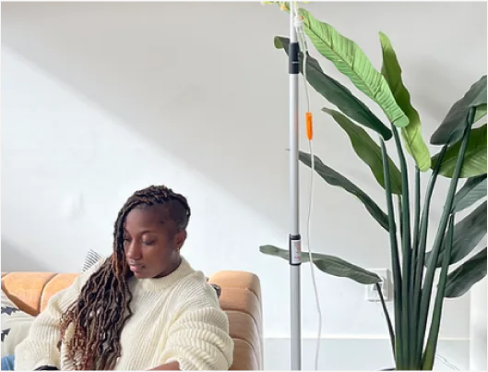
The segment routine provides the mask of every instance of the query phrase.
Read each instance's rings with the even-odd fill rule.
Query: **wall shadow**
[[[45,265],[28,255],[24,253],[22,249],[2,236],[1,243],[1,255],[2,253],[1,268],[2,272],[43,272],[48,270]]]

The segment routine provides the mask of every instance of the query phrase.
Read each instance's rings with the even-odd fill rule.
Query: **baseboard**
[[[392,353],[389,339],[381,337],[329,337],[321,338],[318,370],[331,371],[373,371],[393,367]],[[435,363],[434,370],[440,371],[463,370],[469,370],[469,339],[441,339],[438,345],[438,356]],[[264,338],[264,370],[290,370],[290,338]],[[310,338],[304,338],[302,344],[302,370],[314,370],[317,340]]]

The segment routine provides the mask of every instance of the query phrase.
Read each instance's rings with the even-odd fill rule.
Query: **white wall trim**
[[[393,367],[389,338],[381,336],[360,335],[356,336],[332,335],[321,338],[320,346],[319,369],[324,371],[359,370],[370,371]],[[446,338],[440,340],[438,346],[438,357],[435,362],[434,371],[468,370],[469,364],[469,338]],[[290,370],[289,353],[290,339],[284,337],[264,338],[264,370]],[[316,338],[304,338],[302,344],[302,370],[314,370],[314,361],[316,349]]]

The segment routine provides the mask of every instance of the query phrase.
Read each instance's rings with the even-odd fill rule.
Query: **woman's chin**
[[[129,265],[129,268],[133,273],[136,278],[142,279],[148,277],[148,274],[145,266],[139,265]]]
[[[139,279],[143,279],[144,277],[145,276],[141,273],[137,272],[133,272],[134,276],[135,277]]]

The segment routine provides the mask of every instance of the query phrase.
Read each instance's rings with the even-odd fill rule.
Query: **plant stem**
[[[401,330],[401,320],[400,316],[402,311],[402,304],[401,289],[402,281],[396,231],[395,215],[393,205],[391,189],[391,183],[387,150],[384,141],[380,138],[382,154],[384,176],[385,180],[385,191],[389,224],[389,232],[391,255],[394,287],[395,327],[396,342],[395,343],[395,359],[397,369],[402,369],[404,357],[403,356],[403,351],[398,341],[401,341],[402,337]]]
[[[399,158],[402,178],[402,199],[401,220],[402,256],[403,260],[402,271],[403,276],[402,287],[402,340],[405,363],[404,368],[411,368],[413,360],[411,352],[413,341],[410,329],[409,330],[411,311],[411,304],[409,300],[409,290],[411,278],[410,272],[411,252],[410,210],[409,197],[408,172],[405,157],[396,127],[392,125],[392,129]]]
[[[375,283],[375,286],[380,298],[382,306],[383,312],[384,312],[387,323],[388,330],[390,338],[392,350],[394,356],[396,355],[395,346],[395,335],[392,324],[390,316],[384,300],[383,294],[380,287],[378,283]]]
[[[414,282],[413,318],[417,320],[420,309],[420,302],[422,287],[427,237],[430,206],[432,196],[442,161],[449,146],[445,145],[441,150],[437,163],[430,177],[426,192],[422,214],[420,227],[419,246],[418,250]],[[420,368],[424,337],[417,327],[416,355],[417,357],[418,368]]]
[[[410,315],[411,347],[414,349],[411,351],[413,360],[412,368],[417,369],[420,364],[420,355],[416,353],[417,345],[416,343],[417,339],[417,328],[415,325],[417,321],[415,307],[415,286],[416,266],[418,254],[420,211],[420,202],[421,194],[420,190],[421,186],[420,172],[419,168],[415,165],[415,201],[413,235],[413,241],[411,262],[410,273],[411,277],[409,281],[409,302],[411,306],[410,311]]]
[[[433,368],[435,357],[442,313],[445,292],[447,281],[448,271],[451,255],[453,243],[454,219],[454,215],[451,213],[449,220],[447,239],[446,244],[447,246],[439,281],[434,308],[430,330],[422,365],[422,370],[432,370]]]
[[[415,170],[415,205],[414,228],[414,246],[415,248],[418,244],[419,234],[419,227],[421,207],[421,200],[420,202],[421,194],[421,177],[419,168],[416,165]]]
[[[412,276],[415,277],[416,263],[418,255],[420,227],[421,201],[420,203],[421,195],[421,185],[420,170],[416,165],[415,170],[415,201],[414,220],[413,235],[412,258],[412,266],[411,268]],[[413,294],[414,283],[412,280],[411,285],[412,285],[411,290],[412,288],[411,294]]]
[[[403,223],[402,204],[402,197],[401,195],[397,195],[397,201],[398,217],[400,222],[399,224],[400,234],[400,238],[403,239]]]
[[[464,155],[465,155],[471,131],[471,126],[475,113],[475,108],[469,110],[469,116],[466,127],[464,131],[462,141],[457,160],[446,198],[443,211],[431,253],[431,259],[428,265],[420,302],[419,323],[419,338],[424,339],[432,292],[433,282],[437,264],[439,251],[444,237],[458,182],[459,177],[464,161]]]

